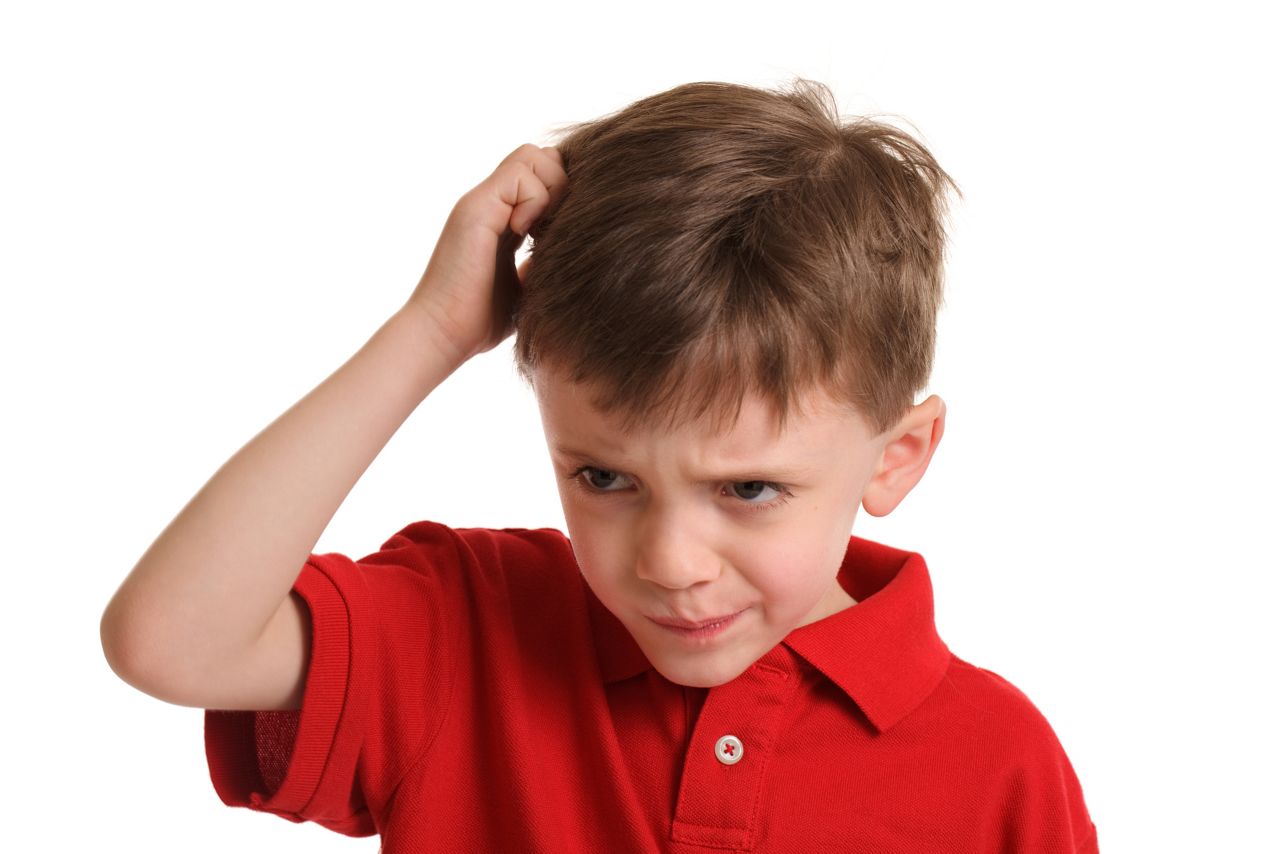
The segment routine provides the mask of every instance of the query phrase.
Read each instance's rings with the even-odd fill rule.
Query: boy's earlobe
[[[882,452],[875,472],[864,490],[862,504],[867,513],[874,516],[889,515],[922,478],[944,432],[945,418],[945,403],[936,395],[932,395],[924,401],[914,406],[891,432]]]

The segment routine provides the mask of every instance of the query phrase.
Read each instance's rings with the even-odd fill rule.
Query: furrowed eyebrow
[[[704,474],[703,479],[712,482],[733,482],[737,483],[759,481],[791,482],[806,479],[814,474],[813,470],[779,465],[764,465],[748,471],[731,472],[719,474]],[[607,471],[625,473],[625,468],[614,467],[598,455],[590,454],[566,446],[556,445],[554,449],[556,453],[583,463],[597,465]]]

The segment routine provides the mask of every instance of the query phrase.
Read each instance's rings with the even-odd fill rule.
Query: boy
[[[381,834],[383,851],[1097,851],[1097,837],[1074,772],[1046,719],[1013,685],[952,655],[934,630],[930,582],[923,556],[849,535],[859,505],[884,516],[919,482],[943,433],[945,410],[938,396],[912,403],[929,376],[941,287],[946,173],[910,135],[870,120],[844,124],[826,88],[804,82],[779,93],[714,82],[682,85],[570,130],[556,147],[520,146],[453,208],[415,293],[351,360],[237,453],[163,532],[122,585],[102,618],[103,649],[122,679],[167,701],[206,709],[205,741],[212,782],[223,801],[356,836]],[[309,552],[344,497],[409,413],[459,366],[516,331],[516,365],[535,391],[569,529],[455,529],[433,522],[411,523],[364,559]],[[528,232],[536,243],[518,271],[512,258]]]

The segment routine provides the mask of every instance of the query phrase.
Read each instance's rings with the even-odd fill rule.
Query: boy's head
[[[602,119],[574,126],[557,143],[569,182],[565,194],[539,221],[516,320],[516,367],[537,395],[576,559],[595,595],[625,624],[658,671],[680,684],[710,686],[733,679],[796,627],[835,613],[852,601],[835,581],[858,507],[886,515],[920,479],[943,431],[943,406],[937,397],[913,404],[930,373],[941,290],[946,188],[956,186],[923,146],[899,129],[867,120],[842,121],[828,89],[800,80],[788,91],[774,92],[726,83],[694,83],[646,98]],[[742,611],[717,634],[699,637],[664,627],[654,620],[707,618]]]

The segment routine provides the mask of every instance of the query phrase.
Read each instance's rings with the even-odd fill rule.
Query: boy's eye
[[[750,499],[758,497],[760,490],[773,489],[771,485],[763,481],[749,481],[732,484],[736,494],[745,499]],[[737,487],[747,487],[745,491],[752,494],[744,495],[740,493],[736,493]]]
[[[602,491],[612,491],[608,489],[609,485],[618,481],[619,476],[615,473],[600,469],[587,466],[583,466],[575,473],[575,477],[584,472],[586,473],[588,482],[590,482],[591,486]],[[595,474],[605,475],[598,484],[593,478]]]
[[[730,491],[753,511],[761,511],[771,509],[786,503],[792,494],[780,484],[757,480],[730,483]],[[572,482],[581,486],[583,482],[582,475],[586,475],[587,486],[580,487],[590,493],[609,493],[623,491],[609,487],[626,477],[613,472],[588,465],[584,465],[579,467],[568,476]],[[773,490],[777,495],[769,501],[756,501],[751,499],[759,498],[762,490]]]

